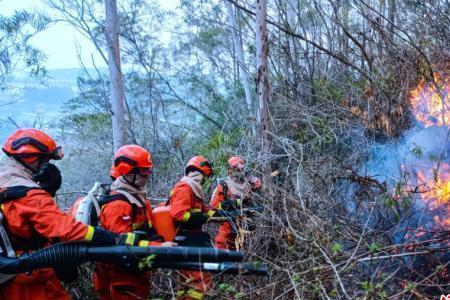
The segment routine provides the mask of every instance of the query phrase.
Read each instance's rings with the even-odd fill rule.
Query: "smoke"
[[[449,159],[449,137],[450,129],[446,127],[436,126],[424,127],[417,123],[414,127],[409,130],[397,140],[383,145],[375,145],[372,150],[367,164],[363,167],[362,173],[372,177],[382,182],[387,182],[388,186],[395,185],[404,178],[405,173],[421,170],[429,170],[436,166],[440,159],[444,162]]]

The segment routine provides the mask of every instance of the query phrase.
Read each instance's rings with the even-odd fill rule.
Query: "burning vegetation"
[[[450,126],[450,81],[449,77],[442,77],[436,73],[432,82],[422,79],[417,86],[417,87],[411,90],[409,99],[412,112],[417,121],[423,124],[427,127],[435,125],[440,126]]]
[[[405,246],[401,251],[405,256],[403,260],[410,281],[418,281],[425,286],[425,290],[438,293],[443,291],[439,285],[449,283],[449,254],[450,244],[449,240],[450,224],[450,106],[450,79],[435,74],[433,82],[421,81],[409,94],[410,109],[418,123],[413,134],[419,142],[413,142],[413,148],[409,151],[410,158],[399,157],[398,161],[402,161],[400,179],[397,183],[393,198],[400,202],[405,202],[409,201],[413,204],[400,222],[400,229],[394,236],[397,243]],[[406,147],[412,146],[404,140]],[[405,288],[403,281],[399,287]]]

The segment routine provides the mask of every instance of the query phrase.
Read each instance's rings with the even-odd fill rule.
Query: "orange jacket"
[[[188,223],[193,213],[204,212],[202,213],[208,214],[210,211],[209,207],[203,203],[202,199],[196,196],[189,185],[183,181],[179,181],[174,187],[171,192],[170,201],[170,214],[173,219],[179,224]]]
[[[93,235],[93,228],[84,224],[77,222],[70,216],[62,212],[56,204],[54,200],[48,193],[43,190],[36,190],[34,189],[27,192],[26,196],[6,203],[1,206],[1,210],[4,216],[4,223],[10,237],[13,248],[19,253],[25,250],[37,249],[50,244],[50,240],[55,239],[61,241],[84,240],[91,240]],[[70,297],[62,286],[52,269],[48,268],[35,271],[28,274],[21,273],[9,281],[0,286],[0,299],[16,300],[29,300],[34,299],[38,300],[51,299],[70,299]]]
[[[6,203],[0,206],[5,219],[6,227],[14,249],[16,250],[23,250],[23,246],[28,247],[26,240],[29,240],[40,237],[48,241],[55,239],[61,241],[90,240],[92,237],[88,226],[82,223],[78,222],[72,217],[62,212],[57,205],[54,200],[46,191],[38,189],[28,191],[27,196]]]
[[[143,207],[137,207],[133,208],[132,204],[121,200],[116,200],[102,206],[100,216],[100,224],[106,229],[115,233],[126,233],[141,229],[147,224],[150,229],[152,226],[152,211],[150,203],[148,200],[143,201]],[[118,192],[111,192],[112,195]],[[155,243],[155,245],[159,245],[159,243]]]
[[[235,225],[227,221],[221,223],[218,229],[218,232],[215,238],[215,246],[220,249],[224,249],[235,250],[235,246],[236,232]],[[237,195],[233,195],[230,191],[230,189],[227,189],[227,195],[225,195],[223,183],[219,183],[212,195],[210,204],[213,209],[219,210],[223,209],[222,205],[226,199],[226,201],[230,202],[226,205],[238,207],[240,206],[240,199]]]

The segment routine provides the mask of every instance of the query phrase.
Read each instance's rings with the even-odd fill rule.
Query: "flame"
[[[437,171],[437,167],[418,171],[416,176],[417,184],[416,190],[419,192],[420,197],[425,205],[434,223],[431,229],[438,230],[446,230],[450,229],[450,165],[442,162]]]
[[[443,79],[438,74],[434,74],[434,82],[426,82],[425,80],[421,80],[417,86],[417,87],[410,91],[409,96],[410,108],[417,121],[423,123],[426,127],[434,125],[443,126],[450,126],[450,78]]]

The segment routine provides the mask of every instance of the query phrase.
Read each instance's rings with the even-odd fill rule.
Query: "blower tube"
[[[88,261],[95,261],[104,262],[127,266],[135,264],[141,259],[149,256],[154,255],[152,262],[156,263],[189,261],[200,262],[240,262],[244,259],[241,252],[198,247],[142,247],[120,246],[95,246],[84,243],[67,243],[65,244],[59,244],[30,253],[25,254],[17,258],[13,258],[0,256],[0,273],[9,274],[14,274],[32,271],[40,268],[55,267],[62,265],[78,265]]]

